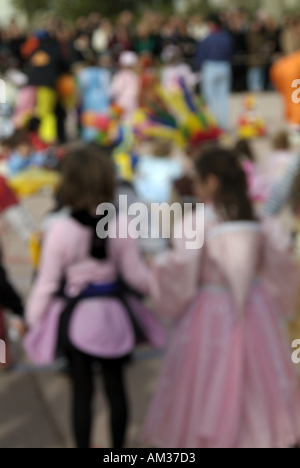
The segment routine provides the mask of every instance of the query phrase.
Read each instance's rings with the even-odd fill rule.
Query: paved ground
[[[64,375],[52,370],[29,370],[22,365],[16,372],[0,372],[0,448],[13,448],[18,447],[33,448],[72,447],[72,438],[70,433],[68,420],[69,398],[68,380]],[[139,360],[129,367],[127,373],[127,378],[130,400],[132,404],[131,421],[128,433],[128,447],[136,447],[138,443],[138,434],[150,399],[154,389],[161,361],[156,357],[144,359],[147,355],[139,355]],[[8,230],[6,226],[2,226],[1,240],[3,240],[6,264],[14,283],[25,297],[30,287],[32,275],[27,253],[16,237]],[[279,97],[275,93],[263,94],[259,97],[259,108],[261,113],[265,117],[272,132],[284,126],[281,103]],[[109,436],[107,432],[107,412],[105,402],[102,397],[101,382],[99,377],[99,389],[95,404],[94,447],[109,447]],[[30,199],[26,203],[34,217],[39,221],[50,206],[49,198],[45,195]],[[241,109],[242,95],[232,97],[231,108],[231,128],[235,127]],[[265,154],[268,150],[268,141],[260,141],[256,146],[259,157],[263,164]],[[26,359],[19,346],[14,346],[14,355],[22,364],[26,364]]]

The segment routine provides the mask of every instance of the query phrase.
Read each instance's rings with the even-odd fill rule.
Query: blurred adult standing
[[[192,66],[193,61],[196,51],[196,42],[190,35],[188,31],[188,22],[183,19],[178,26],[177,29],[176,45],[178,46],[186,63]]]
[[[251,22],[249,30],[246,36],[247,49],[248,55],[248,71],[247,76],[248,90],[254,92],[261,92],[264,88],[265,77],[266,59],[264,55],[264,48],[266,40],[265,37],[262,24],[259,19],[256,19]]]
[[[191,38],[198,42],[203,40],[208,36],[210,32],[207,24],[203,20],[201,16],[197,15],[192,17],[189,21],[188,27],[188,31]]]
[[[109,19],[104,18],[99,25],[99,26],[94,32],[92,36],[91,43],[93,50],[99,55],[107,52],[109,47],[110,42],[112,39],[114,34],[112,25]]]
[[[202,70],[202,92],[207,103],[211,111],[217,119],[220,126],[225,129],[228,129],[229,111],[229,98],[231,89],[232,75],[231,64],[234,52],[234,42],[230,34],[223,29],[221,21],[218,15],[213,15],[208,19],[208,24],[210,28],[210,34],[206,39],[198,44],[196,53],[194,66],[196,71]]]
[[[233,90],[238,92],[247,90],[246,76],[247,78],[247,55],[246,36],[248,28],[248,23],[243,11],[238,11],[231,16],[229,24],[230,32],[234,40],[235,52],[233,63]]]
[[[141,55],[145,53],[153,55],[155,51],[156,43],[155,38],[151,35],[151,31],[147,23],[143,22],[142,22],[138,24],[136,31],[136,36],[134,42],[134,48],[135,52],[139,55]]]
[[[280,36],[280,43],[282,51],[286,56],[297,51],[300,49],[300,22],[299,17],[287,16],[285,20],[285,25]]]
[[[126,51],[132,51],[133,47],[133,42],[129,33],[128,29],[124,26],[118,25],[115,30],[114,36],[110,42],[109,47],[109,51],[112,57],[114,65],[117,66],[119,62],[119,59],[122,53]]]

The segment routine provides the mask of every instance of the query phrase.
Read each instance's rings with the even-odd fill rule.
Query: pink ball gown
[[[173,327],[158,386],[142,434],[141,442],[150,446],[165,448],[257,448],[291,447],[300,441],[300,399],[296,372],[291,361],[292,349],[288,349],[279,325],[280,317],[294,309],[299,282],[299,272],[289,253],[289,241],[282,236],[273,220],[262,224],[251,222],[220,223],[217,218],[207,210],[204,248],[200,250],[185,250],[184,240],[174,239],[174,250],[155,260],[152,275],[152,294],[162,315],[173,319]]]

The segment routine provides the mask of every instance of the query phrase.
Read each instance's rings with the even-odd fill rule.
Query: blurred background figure
[[[263,27],[261,23],[257,18],[250,23],[249,29],[246,35],[246,40],[247,50],[249,54],[248,63],[247,81],[249,90],[255,92],[263,91],[265,82],[265,59],[264,52],[265,38],[263,32]]]
[[[222,24],[219,16],[213,14],[209,19],[210,34],[203,42],[199,43],[196,54],[194,67],[196,71],[201,70],[202,76],[202,91],[205,99],[211,111],[216,117],[223,130],[228,128],[229,102],[229,97],[232,83],[231,64],[234,52],[234,43],[232,38],[229,33],[222,28]]]
[[[122,108],[127,119],[131,117],[133,112],[138,108],[138,102],[140,90],[140,81],[137,73],[138,57],[136,53],[128,51],[121,53],[119,61],[120,69],[115,75],[112,81],[110,89],[110,97],[116,104]]]

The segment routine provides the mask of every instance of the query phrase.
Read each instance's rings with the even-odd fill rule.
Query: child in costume
[[[42,256],[38,274],[27,305],[26,318],[30,330],[25,340],[25,347],[34,362],[45,364],[51,362],[58,352],[67,356],[69,360],[73,394],[72,415],[74,434],[78,448],[89,448],[92,422],[91,405],[94,391],[92,365],[93,361],[101,362],[106,394],[111,410],[110,423],[114,449],[123,447],[128,415],[128,409],[124,378],[124,365],[137,343],[148,338],[155,347],[163,346],[165,337],[163,329],[153,316],[146,310],[138,297],[149,293],[149,271],[139,255],[137,242],[128,236],[124,239],[113,235],[116,225],[127,231],[127,219],[122,216],[106,225],[109,238],[98,237],[96,230],[104,217],[95,215],[98,204],[112,203],[114,199],[114,171],[107,155],[94,147],[80,146],[68,153],[63,163],[60,196],[61,204],[70,208],[71,214],[55,221],[50,228],[43,243]],[[130,293],[125,283],[131,287]]]
[[[112,74],[109,68],[111,61],[109,56],[102,56],[99,61],[99,65],[97,67],[97,60],[91,61],[91,65],[81,70],[77,75],[81,99],[81,108],[82,112],[93,112],[99,114],[104,114],[108,112],[110,101],[109,92]],[[97,131],[93,128],[87,126],[83,128],[82,137],[84,141],[94,141],[97,134]]]
[[[140,78],[138,74],[135,70],[138,64],[138,56],[133,52],[127,51],[120,54],[119,64],[121,69],[117,72],[113,78],[110,89],[110,96],[113,102],[115,102],[124,112],[124,119],[129,120],[131,119],[132,115],[139,105],[140,85]]]
[[[183,148],[187,145],[196,146],[209,141],[215,141],[219,139],[223,133],[206,107],[202,99],[199,99],[188,87],[183,77],[179,77],[174,83],[177,84],[167,89],[160,85],[152,86],[144,96],[143,103],[144,107],[137,110],[134,116],[133,123],[134,131],[137,137],[141,139],[162,138],[172,139],[176,145]]]
[[[166,90],[170,90],[174,87],[178,87],[178,84],[183,80],[189,90],[192,90],[196,84],[196,78],[192,71],[191,67],[185,63],[184,63],[181,51],[178,47],[173,45],[169,45],[163,50],[162,55],[162,60],[164,64],[162,68],[161,75],[161,81],[163,86]]]
[[[178,226],[174,231],[173,250],[153,261],[151,281],[152,294],[158,309],[164,316],[173,319],[173,329],[158,386],[143,431],[142,442],[152,446],[164,448],[218,448],[259,447],[270,448],[295,446],[300,441],[300,398],[296,373],[278,322],[280,314],[288,313],[295,308],[299,271],[291,257],[289,240],[272,220],[262,224],[256,221],[248,195],[246,177],[234,155],[230,151],[214,148],[203,155],[197,163],[197,194],[205,204],[204,246],[195,250],[186,244],[197,235],[203,240],[203,222],[196,221],[201,214],[192,213],[185,221],[185,235],[178,236],[182,226]]]
[[[240,138],[245,139],[251,139],[264,136],[267,134],[267,130],[265,122],[259,114],[257,107],[257,103],[256,98],[253,94],[248,94],[244,100],[244,112],[239,119],[238,130]]]
[[[57,139],[57,121],[55,113],[57,101],[56,83],[60,73],[64,71],[66,65],[63,60],[58,42],[51,38],[48,32],[44,30],[38,30],[32,35],[22,47],[22,55],[26,62],[26,68],[28,76],[28,85],[21,89],[15,114],[14,119],[17,128],[23,128],[28,120],[34,116],[40,119],[41,123],[39,133],[42,140],[47,143],[54,143]]]

